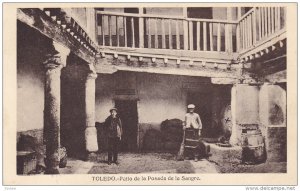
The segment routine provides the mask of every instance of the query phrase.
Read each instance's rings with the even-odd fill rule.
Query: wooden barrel
[[[252,163],[256,164],[259,163],[264,162],[266,157],[265,150],[264,138],[262,135],[261,131],[256,129],[253,129],[249,130],[243,130],[242,135],[242,149],[243,147],[242,154],[242,162],[247,163]]]

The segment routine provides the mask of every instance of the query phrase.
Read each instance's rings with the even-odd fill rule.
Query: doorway
[[[121,120],[123,128],[123,135],[122,137],[120,149],[121,151],[130,152],[136,151],[137,147],[137,141],[138,123],[137,102],[136,100],[115,100],[115,106],[118,110],[118,114]]]
[[[187,97],[187,105],[189,104],[193,104],[196,106],[194,112],[199,114],[202,124],[202,133],[203,137],[206,137],[210,135],[211,123],[212,118],[211,101],[211,94],[202,92],[188,92]]]

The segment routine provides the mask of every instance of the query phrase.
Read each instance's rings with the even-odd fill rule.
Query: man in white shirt
[[[197,113],[194,113],[195,105],[193,104],[189,104],[188,107],[188,112],[185,116],[185,120],[184,129],[186,128],[190,128],[199,129],[199,136],[201,133],[202,127],[202,123],[200,117]]]
[[[195,105],[193,104],[189,104],[187,108],[188,108],[188,113],[186,113],[185,118],[184,125],[183,123],[183,128],[184,130],[188,128],[191,129],[197,129],[198,131],[198,135],[197,135],[195,131],[193,136],[192,134],[193,139],[197,139],[197,137],[198,137],[198,139],[201,134],[202,127],[202,123],[200,117],[197,113],[194,113]],[[197,145],[192,145],[196,147],[192,153],[193,153],[195,162],[199,161],[198,160],[199,152],[199,142],[195,144]],[[185,132],[184,138],[185,137],[188,136]],[[190,136],[192,135],[188,135]]]

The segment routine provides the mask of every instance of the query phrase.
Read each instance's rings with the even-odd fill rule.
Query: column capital
[[[46,60],[43,63],[46,69],[49,69],[62,68],[66,66],[67,56],[69,55],[70,51],[68,48],[54,41],[53,40],[53,45],[54,47],[56,52],[51,54],[47,54],[46,56]]]
[[[91,72],[87,74],[87,80],[92,79],[96,79],[98,75],[97,74],[96,72]]]
[[[88,66],[89,70],[89,73],[87,75],[87,80],[90,79],[96,79],[97,78],[97,74],[95,68],[93,64],[89,64]]]

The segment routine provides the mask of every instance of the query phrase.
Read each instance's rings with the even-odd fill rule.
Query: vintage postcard
[[[3,185],[285,185],[290,186],[297,185],[297,56],[297,3],[180,3],[3,3],[3,77],[4,82],[3,147]]]

